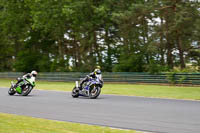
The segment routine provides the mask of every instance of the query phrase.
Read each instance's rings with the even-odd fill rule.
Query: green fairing
[[[32,86],[35,87],[35,82],[32,82]]]
[[[35,87],[35,82],[33,82],[33,87]]]
[[[20,86],[19,85],[16,89],[16,90],[20,95],[22,92],[22,90]]]

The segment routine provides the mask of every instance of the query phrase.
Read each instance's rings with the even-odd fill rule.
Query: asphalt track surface
[[[33,90],[30,95],[26,97],[17,95],[11,96],[7,95],[8,88],[0,88],[0,112],[21,115],[43,118],[55,120],[72,122],[89,124],[94,125],[106,126],[127,129],[131,129],[150,132],[163,133],[200,133],[200,101],[175,100],[161,99],[145,98],[141,97],[125,96],[105,95],[101,95],[98,99],[90,99],[81,97],[79,98],[72,98],[69,92],[48,91],[38,90]]]

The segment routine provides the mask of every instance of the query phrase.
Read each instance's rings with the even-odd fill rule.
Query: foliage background
[[[155,73],[163,71],[172,71],[195,72],[200,70],[200,3],[185,0],[118,0],[49,0],[0,0],[0,71],[19,71],[28,72],[34,69],[41,72],[79,71],[84,72],[90,71],[99,65],[103,71],[134,72],[147,72]]]

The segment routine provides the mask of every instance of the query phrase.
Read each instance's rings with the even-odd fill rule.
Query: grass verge
[[[105,83],[103,88],[102,89],[102,94],[114,94],[119,95],[138,96],[150,97],[159,98],[164,98],[183,99],[196,100],[200,100],[200,87],[191,87],[185,86],[187,87],[181,86],[171,86],[153,85],[149,85],[129,84],[122,84],[118,83],[118,84]],[[36,84],[36,89],[48,90],[67,91],[71,91],[75,84],[76,83],[68,82],[55,82],[41,81],[37,81]],[[10,87],[10,81],[12,80],[6,79],[0,79],[0,86],[5,87]]]
[[[0,113],[0,133],[140,133],[132,130],[127,130],[113,129],[108,127],[94,126],[91,125],[74,123],[66,122],[51,120],[43,119],[39,118],[35,118],[23,116],[12,115],[10,114]]]

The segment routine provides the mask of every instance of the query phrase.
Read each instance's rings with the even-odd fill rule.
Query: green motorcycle
[[[11,95],[15,95],[13,94],[17,93],[23,96],[27,96],[32,90],[35,86],[35,77],[30,77],[32,78],[23,78],[23,80],[16,85],[12,80],[11,85],[11,86],[9,90],[8,89],[8,94]]]

